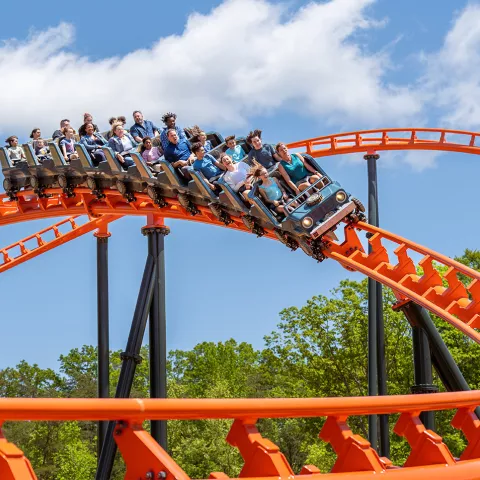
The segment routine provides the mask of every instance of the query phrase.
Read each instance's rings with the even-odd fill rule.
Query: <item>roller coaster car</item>
[[[219,146],[224,143],[224,138],[220,133],[211,131],[212,132],[206,132],[207,140],[211,142],[212,148],[215,148]],[[188,141],[192,142],[193,137],[191,133],[190,128],[186,128],[185,127],[184,132]]]
[[[117,189],[128,202],[135,201],[135,192],[142,193],[146,187],[146,183],[143,179],[141,173],[137,167],[136,163],[124,170],[122,165],[111,148],[105,146],[101,148],[106,158],[111,171],[114,176],[114,184]],[[132,159],[136,154],[134,151],[131,155]]]
[[[205,204],[205,199],[201,196],[194,199],[196,192],[191,192],[189,188],[187,180],[182,177],[177,171],[168,161],[161,159],[158,163],[161,170],[157,175],[155,183],[157,187],[166,192],[164,195],[178,198],[179,202],[191,215],[195,215],[199,213],[199,211],[195,205],[194,201]],[[150,191],[147,189],[151,198]]]
[[[198,171],[194,171],[193,167],[190,171],[193,180],[189,182],[189,190],[194,193],[198,193],[200,195],[209,199],[208,206],[217,219],[228,225],[233,222],[228,212],[223,208],[218,195],[210,187],[206,179],[202,173]]]
[[[2,168],[2,172],[4,176],[3,185],[5,191],[11,200],[17,200],[16,193],[22,188],[26,188],[30,186],[30,172],[26,161],[15,162],[15,166],[10,159],[6,147],[0,147],[0,163]]]
[[[310,239],[319,239],[328,232],[335,230],[337,224],[348,217],[357,219],[362,215],[363,207],[359,201],[351,198],[338,182],[332,180],[310,155],[303,153],[302,156],[318,171],[324,176],[291,200],[285,206],[286,216],[282,220],[267,207],[258,193],[258,184],[254,185],[249,195],[254,205],[252,214],[273,225],[278,236],[282,235],[285,240],[289,233],[297,237],[303,237],[303,240]]]
[[[113,172],[107,160],[99,163],[98,167],[95,167],[92,162],[90,155],[83,144],[75,144],[75,150],[79,157],[80,162],[86,175],[86,186],[99,198],[103,198],[103,189],[109,188],[114,185],[116,180],[115,176],[116,172]]]
[[[74,188],[85,184],[87,175],[85,172],[85,165],[88,168],[92,164],[84,164],[81,158],[71,160],[67,162],[59,148],[58,144],[54,142],[50,142],[49,145],[51,155],[58,174],[57,179],[59,185],[67,196],[71,197],[75,195]]]
[[[25,144],[23,146],[30,174],[30,184],[36,194],[40,197],[45,197],[44,189],[55,187],[58,185],[56,167],[53,159],[46,159],[41,163],[35,153],[31,144]]]
[[[164,197],[167,196],[174,196],[172,189],[166,188],[165,184],[161,184],[161,177],[157,180],[157,173],[152,171],[147,165],[139,153],[133,152],[131,157],[135,164],[135,166],[141,179],[141,186],[137,178],[131,185],[130,188],[135,189],[135,187],[137,192],[142,191],[146,188],[147,193],[156,205],[163,207],[168,205]]]

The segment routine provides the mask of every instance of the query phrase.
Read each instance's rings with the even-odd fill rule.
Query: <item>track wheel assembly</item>
[[[281,229],[275,228],[274,233],[278,240],[289,248],[293,251],[294,251],[299,247],[299,243],[293,238],[289,235],[283,232]]]
[[[156,188],[151,185],[150,184],[147,188],[147,192],[148,196],[152,199],[153,202],[161,208],[165,207],[168,205],[164,198],[163,197]]]
[[[263,236],[265,233],[264,229],[254,221],[252,217],[248,215],[246,215],[241,218],[246,228],[250,230],[259,237]]]
[[[226,225],[228,226],[229,224],[233,223],[233,221],[228,213],[223,210],[220,205],[214,204],[210,204],[209,207],[212,212],[218,220],[222,222]]]
[[[178,196],[178,200],[182,207],[183,207],[193,216],[198,215],[199,211],[195,205],[189,198],[187,194],[183,193],[178,193],[177,196]]]

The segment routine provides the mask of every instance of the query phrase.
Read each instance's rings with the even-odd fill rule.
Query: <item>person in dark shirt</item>
[[[191,180],[191,176],[188,170],[190,165],[192,164],[195,159],[195,155],[191,151],[189,142],[185,139],[179,139],[176,129],[168,129],[167,135],[168,143],[164,151],[165,160],[169,162],[175,169],[176,167],[186,180]]]
[[[205,178],[208,185],[214,191],[219,189],[219,187],[213,183],[220,178],[220,176],[224,173],[225,167],[220,163],[211,155],[205,152],[205,149],[201,142],[196,142],[191,146],[191,150],[197,159],[193,163],[193,169],[202,173]]]
[[[167,112],[167,113],[163,115],[162,120],[165,125],[160,135],[160,138],[163,149],[165,150],[168,144],[168,131],[171,129],[175,129],[180,140],[187,139],[184,130],[180,127],[176,125],[176,121],[177,115],[171,112]]]
[[[262,130],[255,130],[250,132],[246,138],[246,141],[254,148],[249,152],[247,161],[252,167],[255,163],[259,164],[270,171],[281,159],[279,155],[277,154],[273,145],[267,144],[263,145],[261,138]]]
[[[65,127],[69,127],[70,125],[70,120],[68,119],[62,119],[60,123],[60,129],[56,130],[52,135],[52,139],[54,140],[58,138],[63,138],[64,136],[63,129],[64,131]]]
[[[130,133],[137,143],[141,143],[143,138],[148,137],[152,138],[157,137],[160,135],[159,129],[150,121],[144,119],[142,112],[137,110],[138,111],[134,111],[133,116],[135,122],[130,128]]]

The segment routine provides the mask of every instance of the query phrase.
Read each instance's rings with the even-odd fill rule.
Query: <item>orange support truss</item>
[[[161,420],[178,419],[185,420],[227,418],[234,420],[227,438],[229,444],[238,448],[244,460],[241,478],[294,480],[306,476],[320,480],[326,477],[368,479],[386,475],[397,479],[424,480],[427,474],[440,479],[480,479],[480,422],[472,412],[480,403],[480,391],[472,392],[386,397],[337,398],[333,399],[191,400],[0,399],[0,421],[54,420],[118,420],[115,439],[126,463],[128,480],[148,479],[189,480],[188,476],[141,426],[145,419]],[[321,253],[353,271],[359,271],[392,289],[400,303],[412,300],[448,322],[480,344],[480,334],[474,329],[480,326],[480,273],[429,249],[379,228],[361,222],[344,226],[344,240],[324,240]],[[147,216],[151,220],[159,217],[195,221],[251,233],[239,217],[232,217],[233,222],[226,227],[208,208],[199,206],[197,216],[191,216],[175,198],[169,198],[165,208],[156,204],[145,194],[135,193],[135,201],[127,202],[117,190],[105,190],[105,198],[99,199],[86,188],[76,188],[76,196],[68,198],[60,189],[46,189],[47,198],[39,198],[28,191],[17,192],[18,201],[10,201],[4,194],[0,196],[0,226],[43,218],[70,217],[2,249],[3,262],[0,266],[0,273],[95,229],[99,235],[108,235],[107,224],[125,215]],[[291,149],[305,149],[313,157],[387,150],[430,150],[480,154],[480,146],[476,145],[479,133],[454,130],[413,128],[369,130],[322,136],[288,144]],[[305,465],[297,476],[277,446],[260,434],[256,427],[257,418],[299,417],[327,417],[319,437],[330,444],[338,456],[332,473],[324,474],[314,465]],[[347,422],[351,415],[401,413],[394,432],[405,437],[412,450],[404,466],[393,466],[388,458],[380,458],[365,439],[351,431]],[[440,436],[424,427],[419,418],[419,411],[458,409],[451,426],[462,431],[469,442],[460,459],[454,459]],[[20,450],[0,436],[0,479],[25,480],[37,478],[28,461]],[[359,236],[358,231],[368,233],[372,252],[368,253]],[[79,215],[88,215],[89,221],[80,227],[75,221]],[[222,479],[229,478],[222,472],[212,472],[209,478]],[[441,277],[435,264],[447,266],[447,273]],[[266,238],[277,239],[273,231],[266,229]],[[55,237],[47,242],[44,235],[51,232]],[[388,242],[395,244],[393,252],[384,245]],[[61,233],[59,228],[70,226],[68,233]],[[20,255],[13,257],[11,252],[18,247]],[[468,280],[466,285],[459,280],[460,275]],[[415,263],[412,253],[422,258]]]
[[[0,250],[0,253],[3,257],[3,262],[0,266],[0,273],[10,269],[33,258],[81,236],[94,230],[98,229],[103,231],[109,223],[121,217],[107,215],[99,218],[95,218],[82,225],[78,225],[75,221],[78,216],[72,216],[8,246]],[[19,247],[20,253],[17,257],[12,257],[10,252]],[[62,233],[59,228],[65,225],[71,228],[67,233]],[[41,237],[49,233],[54,233],[54,238],[50,240]],[[35,242],[34,246],[29,247],[25,244],[33,239]]]
[[[329,241],[323,253],[328,257],[337,261],[348,269],[360,272],[391,288],[395,293],[400,302],[408,298],[442,318],[476,342],[480,344],[480,334],[474,329],[479,326],[480,314],[480,273],[452,259],[404,238],[363,222],[345,227],[345,239],[343,243]],[[369,242],[372,247],[372,253],[366,254],[356,230],[372,234]],[[391,255],[381,242],[385,240],[398,245],[393,253],[394,261],[390,260]],[[449,269],[443,278],[434,267],[434,262]],[[409,255],[409,251],[421,255],[421,260],[415,263]],[[466,287],[459,280],[460,273],[470,282]],[[418,271],[423,269],[423,274]]]

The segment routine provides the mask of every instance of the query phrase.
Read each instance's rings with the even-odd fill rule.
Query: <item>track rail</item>
[[[343,243],[333,242],[329,243],[323,253],[328,257],[337,261],[350,270],[358,271],[391,288],[396,294],[398,301],[411,300],[442,318],[476,342],[480,344],[480,334],[473,328],[480,327],[480,273],[452,259],[404,238],[363,222],[345,228],[345,239]],[[366,254],[356,231],[362,231],[372,235],[369,240],[372,250],[370,254]],[[394,252],[395,261],[391,261],[391,256],[383,244],[386,239],[397,246]],[[442,277],[435,267],[435,264],[447,267],[447,273]],[[416,263],[409,255],[410,251],[420,255],[421,259]],[[460,280],[460,275],[469,282],[466,288]]]
[[[306,476],[320,480],[326,477],[368,479],[382,474],[400,479],[423,480],[429,474],[441,479],[459,478],[480,479],[480,422],[472,411],[480,404],[480,391],[463,393],[386,397],[315,399],[209,400],[148,400],[0,399],[0,424],[6,420],[119,420],[115,438],[127,466],[126,479],[161,478],[169,480],[190,480],[185,472],[140,426],[144,419],[193,419],[228,418],[235,419],[226,441],[238,448],[245,462],[240,477],[294,480]],[[413,300],[445,320],[480,344],[480,334],[474,329],[480,326],[480,273],[429,249],[379,228],[361,222],[345,226],[344,240],[323,242],[323,254],[350,270],[359,271],[391,288],[400,302]],[[168,206],[160,208],[145,194],[136,194],[137,200],[129,203],[115,190],[105,190],[106,197],[100,201],[86,189],[76,189],[76,196],[68,199],[58,188],[45,191],[51,197],[39,199],[30,192],[18,192],[19,202],[8,201],[5,195],[0,195],[0,226],[42,218],[71,217],[1,250],[4,262],[0,267],[1,272],[96,228],[102,230],[110,222],[125,215],[148,216],[188,220],[225,227],[207,207],[198,207],[200,213],[193,217],[174,199],[168,199]],[[455,130],[413,128],[370,130],[329,135],[290,143],[288,148],[305,150],[314,157],[386,150],[432,150],[480,154],[480,146],[476,145],[480,133]],[[338,456],[331,474],[321,474],[317,467],[307,464],[296,476],[280,450],[269,440],[262,438],[255,425],[259,418],[322,416],[327,418],[319,437],[330,444]],[[365,439],[352,433],[346,422],[350,415],[401,413],[394,432],[405,437],[412,449],[404,466],[417,468],[394,467],[388,459],[380,458]],[[459,409],[451,424],[465,433],[468,444],[460,459],[454,459],[439,435],[425,429],[419,418],[420,410]],[[36,479],[28,461],[18,449],[3,438],[0,430],[0,478],[17,479]],[[239,217],[233,217],[229,228],[250,233]],[[372,252],[367,254],[358,232],[368,233]],[[80,227],[74,222],[78,215],[87,215],[90,221]],[[70,223],[71,231],[61,235],[58,227]],[[226,479],[226,474],[214,471],[209,478]],[[56,237],[48,243],[41,236],[50,231]],[[442,277],[435,268],[437,263],[448,268]],[[388,241],[396,245],[393,256],[385,246]],[[20,248],[20,255],[14,258],[8,253],[15,248]],[[37,241],[36,248],[27,249],[25,242]],[[276,239],[273,230],[266,230],[265,237]]]
[[[446,151],[473,154],[480,154],[480,146],[476,146],[477,140],[480,145],[480,132],[473,132],[457,130],[422,128],[410,128],[406,129],[396,128],[389,129],[366,130],[327,135],[289,143],[288,147],[292,149],[304,149],[313,157],[317,157],[354,153],[364,153],[368,151],[401,150],[423,150]]]
[[[393,289],[399,300],[409,299],[423,306],[436,315],[442,318],[480,344],[480,334],[474,328],[479,326],[480,314],[480,273],[465,266],[449,258],[401,237],[365,223],[361,222],[354,225],[345,226],[345,240],[341,242],[330,242],[325,245],[324,255],[335,260],[348,269],[361,272]],[[131,215],[144,216],[150,214],[167,218],[180,219],[205,223],[225,227],[207,207],[199,207],[200,213],[194,216],[190,215],[175,199],[168,199],[169,206],[159,208],[146,194],[137,194],[137,201],[129,203],[115,190],[105,190],[106,199],[99,200],[86,189],[77,189],[77,196],[73,198],[66,198],[59,189],[51,189],[47,192],[53,196],[47,199],[27,198],[27,193],[19,192],[20,202],[3,201],[0,205],[0,225],[42,218],[86,214],[93,218]],[[365,250],[358,235],[359,230],[373,235],[369,240],[373,250],[371,254],[365,254]],[[383,239],[398,244],[395,262],[391,262],[387,250],[382,244]],[[239,217],[232,217],[233,223],[226,228],[252,233],[244,225]],[[433,261],[450,268],[444,278],[435,268]],[[416,265],[408,254],[409,250],[422,255],[422,259]],[[458,279],[460,273],[471,281],[466,289]],[[265,231],[268,238],[277,239],[272,231]],[[418,275],[417,267],[424,269],[424,275]]]
[[[142,429],[142,422],[147,419],[177,420],[234,419],[226,441],[238,449],[245,462],[239,477],[244,478],[292,480],[334,478],[338,479],[351,478],[352,473],[359,479],[374,478],[380,474],[388,477],[413,480],[422,480],[429,474],[441,479],[453,478],[480,479],[480,422],[473,412],[480,401],[480,391],[420,395],[311,399],[148,399],[0,399],[0,423],[6,420],[118,420],[114,437],[127,467],[126,480],[162,478],[169,480],[189,480],[188,474]],[[331,473],[323,475],[315,465],[305,465],[298,474],[294,473],[286,458],[275,444],[262,437],[255,425],[259,418],[292,418],[297,417],[327,417],[319,435],[320,439],[330,444],[338,457]],[[379,456],[361,436],[353,434],[347,423],[348,416],[371,414],[401,413],[393,431],[409,443],[411,452],[403,467],[394,466],[389,459]],[[454,458],[440,436],[426,429],[418,417],[421,410],[458,409],[451,426],[463,431],[469,442],[460,459]],[[27,459],[11,445],[0,439],[0,478],[28,480],[36,478]],[[209,478],[220,479],[229,478],[222,472],[212,472]]]
[[[82,225],[78,225],[75,221],[79,216],[70,217],[12,244],[0,250],[0,253],[3,257],[3,264],[0,264],[0,273],[4,272],[41,254],[51,250],[70,241],[94,230],[104,227],[120,217],[108,215],[93,219]],[[65,233],[61,232],[59,228],[65,225],[71,229]],[[44,236],[49,233],[53,233],[54,238],[50,240],[46,240]],[[18,248],[20,252],[17,256],[13,257],[11,252]],[[33,240],[35,243],[31,246],[27,243]]]

